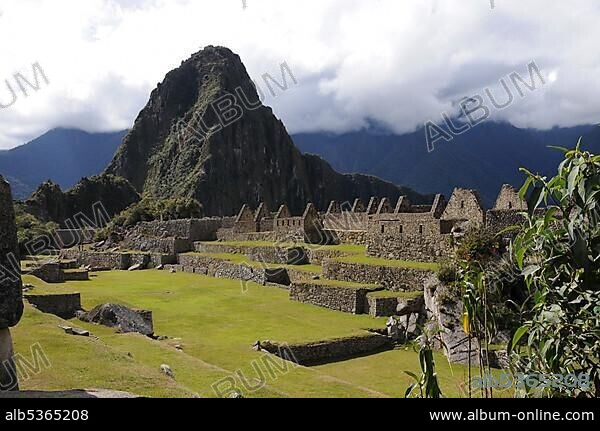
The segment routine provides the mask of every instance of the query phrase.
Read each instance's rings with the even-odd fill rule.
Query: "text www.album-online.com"
[[[564,413],[539,410],[515,413],[507,412],[493,412],[482,410],[477,410],[466,413],[455,411],[444,411],[430,412],[429,415],[431,421],[509,421],[513,420],[520,421],[595,421],[595,416],[594,412],[568,412]]]

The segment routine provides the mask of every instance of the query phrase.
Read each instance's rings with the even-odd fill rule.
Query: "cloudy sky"
[[[397,133],[412,131],[429,120],[438,121],[443,111],[451,112],[456,101],[491,88],[503,100],[499,80],[515,71],[528,78],[527,65],[534,60],[545,77],[546,84],[524,98],[518,98],[509,108],[492,113],[495,120],[507,120],[521,127],[547,128],[600,122],[600,56],[597,45],[600,38],[600,2],[596,0],[547,1],[541,0],[212,0],[0,0],[0,148],[11,148],[55,127],[76,127],[91,131],[110,131],[130,127],[154,87],[168,71],[206,45],[224,45],[239,53],[256,82],[265,73],[280,77],[280,64],[287,62],[299,84],[284,93],[266,100],[293,133],[317,130],[339,132],[361,129],[372,120]],[[49,83],[39,74],[40,89],[24,95],[14,77],[18,73],[33,80],[32,64],[38,62]]]

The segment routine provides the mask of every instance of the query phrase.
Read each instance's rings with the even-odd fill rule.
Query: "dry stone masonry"
[[[22,291],[22,285],[20,273],[17,236],[12,196],[9,184],[0,175],[0,391],[13,390],[18,390],[18,385],[13,358],[13,349],[11,336],[9,328],[14,327],[20,321],[23,312]]]
[[[290,293],[290,300],[315,305],[322,307],[353,314],[363,314],[365,311],[365,306],[368,293],[376,289],[366,286],[343,286],[314,282],[306,282],[302,283],[294,283],[291,288]]]
[[[395,291],[407,291],[422,290],[424,281],[431,276],[433,271],[393,266],[376,265],[345,262],[333,259],[325,261],[323,268],[323,273],[325,278],[347,282],[360,283],[375,285],[379,285],[388,290]]]

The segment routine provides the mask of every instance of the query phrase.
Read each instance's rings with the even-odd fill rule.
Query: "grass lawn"
[[[312,368],[296,367],[280,370],[267,367],[266,356],[251,349],[253,343],[258,340],[299,343],[364,334],[367,328],[383,328],[386,319],[375,319],[365,315],[356,316],[290,301],[286,291],[251,284],[247,292],[243,293],[239,282],[190,274],[155,271],[130,272],[115,271],[93,274],[92,280],[51,285],[27,275],[23,281],[35,286],[33,294],[81,292],[84,309],[90,309],[101,303],[115,303],[154,311],[155,333],[171,337],[166,341],[156,341],[137,335],[120,335],[111,329],[75,321],[68,324],[90,330],[98,339],[67,336],[57,325],[66,323],[53,316],[43,314],[28,307],[22,323],[13,331],[17,353],[31,359],[30,346],[40,343],[52,366],[22,382],[22,389],[47,390],[82,388],[102,388],[128,391],[147,396],[183,397],[188,396],[213,397],[212,385],[225,377],[232,377],[238,389],[248,397],[376,397],[402,396],[408,384],[404,369],[418,372],[418,358],[415,352],[400,350]],[[464,367],[454,366],[452,372],[443,358],[439,362],[439,371],[443,389],[450,395],[459,395],[466,371]],[[175,382],[159,373],[160,364],[170,364],[176,376]],[[179,344],[183,351],[174,348]]]
[[[392,298],[411,299],[415,299],[423,296],[423,292],[396,292],[384,290],[373,292],[368,294],[369,297],[378,298]]]
[[[352,263],[376,266],[398,267],[423,270],[436,271],[439,267],[439,265],[435,263],[417,262],[412,261],[392,260],[371,257],[360,255],[355,255],[351,256],[345,257],[335,259],[335,260],[346,263]]]

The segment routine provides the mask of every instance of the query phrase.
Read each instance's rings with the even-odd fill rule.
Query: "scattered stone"
[[[60,326],[58,327],[64,330],[66,334],[75,336],[90,337],[91,335],[89,331],[77,328],[70,327],[66,326]]]
[[[235,392],[228,397],[231,399],[244,399],[244,396],[242,394]]]
[[[174,346],[175,348],[176,349],[180,351],[183,351],[183,346],[179,344],[178,344]]]
[[[173,274],[177,272],[175,268],[171,268],[170,270],[170,274],[171,273]]]
[[[165,341],[169,339],[169,337],[167,336],[160,336],[155,339],[158,341]]]
[[[174,379],[175,377],[175,375],[173,371],[169,365],[164,364],[160,366],[160,371],[168,377]]]
[[[124,306],[115,304],[104,304],[99,306],[87,313],[79,313],[78,318],[83,321],[98,324],[109,327],[118,328],[121,333],[138,333],[151,337],[154,333],[152,317],[152,312],[148,311],[132,310]]]
[[[98,248],[102,248],[106,243],[106,241],[102,241],[100,242],[99,242],[93,247]]]
[[[154,269],[161,271],[164,269],[164,265],[161,264],[159,265]]]
[[[262,351],[261,342],[259,341],[257,341],[253,344],[252,349],[253,350],[258,352]]]
[[[321,278],[320,276],[316,275],[311,278],[314,280],[320,280]]]
[[[142,265],[140,264],[136,264],[132,266],[127,270],[130,271],[138,271],[142,269]]]

